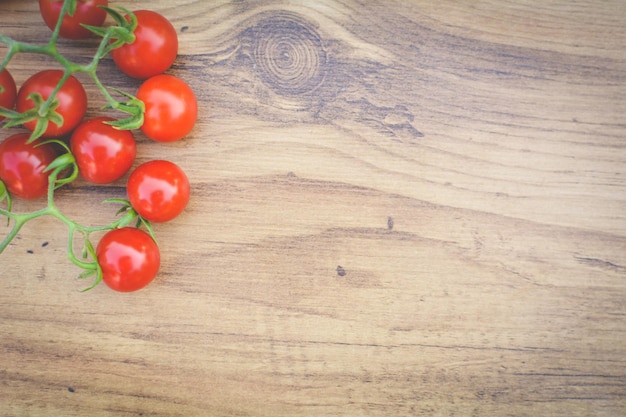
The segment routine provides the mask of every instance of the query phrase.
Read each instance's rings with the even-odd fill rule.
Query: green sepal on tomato
[[[58,91],[54,100],[54,104],[41,114],[40,109],[46,105],[46,101],[57,87],[64,75],[63,70],[43,70],[33,75],[24,82],[18,92],[16,102],[16,110],[32,120],[23,121],[23,126],[32,132],[42,130],[41,137],[61,137],[71,132],[81,121],[86,113],[87,107],[87,96],[84,88],[79,80],[72,75],[68,77]],[[16,118],[12,122],[17,122]],[[43,125],[46,129],[41,129]]]
[[[0,204],[4,202],[6,204],[6,208],[8,212],[11,212],[12,208],[12,200],[7,188],[3,181],[0,178]]]

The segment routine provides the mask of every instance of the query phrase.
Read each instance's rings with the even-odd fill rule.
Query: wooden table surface
[[[118,294],[101,285],[85,294],[75,266],[66,259],[66,227],[50,217],[29,223],[0,258],[0,416],[626,416],[626,5],[621,1],[349,1],[125,1],[110,2],[130,9],[149,8],[167,15],[179,32],[180,56],[170,72],[187,80],[199,97],[200,119],[191,135],[175,144],[156,144],[137,133],[138,162],[166,157],[185,169],[192,183],[192,200],[183,215],[170,223],[154,225],[163,252],[161,273],[149,287],[136,293]],[[100,203],[108,197],[125,197],[124,180],[96,188],[80,181],[59,192],[58,203],[69,216],[94,225],[108,223],[116,208]],[[49,37],[34,1],[0,1],[1,33],[26,41],[44,43]],[[18,82],[54,62],[36,55],[18,55],[9,66]],[[109,59],[102,62],[101,77],[106,84],[134,91],[139,83],[119,74]],[[61,50],[75,57],[89,57],[96,42],[60,43]],[[83,77],[90,96],[90,116],[103,104],[95,87]],[[42,202],[18,203],[15,210],[32,210]]]

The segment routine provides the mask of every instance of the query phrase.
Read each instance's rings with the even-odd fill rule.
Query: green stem
[[[8,234],[2,242],[0,242],[0,252],[1,254],[4,250],[16,236],[22,227],[26,222],[27,221],[21,221],[17,218],[13,227],[9,234]]]
[[[2,253],[17,234],[23,226],[27,222],[36,218],[41,217],[45,215],[51,214],[48,206],[46,208],[32,212],[28,213],[24,213],[16,214],[4,209],[0,209],[0,214],[6,217],[14,222],[12,229],[2,242],[0,245],[0,253]]]
[[[0,71],[4,70],[6,66],[17,52],[15,49],[11,47],[11,42],[12,44],[13,40],[1,34],[0,35],[0,42],[8,46],[9,46],[9,51],[8,49],[7,53],[0,64]]]
[[[63,20],[63,18],[67,13],[72,3],[78,0],[65,0],[62,7],[59,18],[56,23],[55,27],[49,40],[46,45],[34,45],[16,41],[4,35],[0,34],[0,42],[6,44],[10,49],[0,65],[0,70],[4,69],[13,56],[18,53],[30,53],[41,54],[53,57],[62,65],[65,67],[69,61],[59,54],[56,46]]]
[[[118,108],[120,105],[120,103],[112,97],[97,75],[94,69],[93,71],[89,72],[89,73],[94,83],[99,89],[111,108]]]
[[[68,14],[70,7],[72,2],[76,3],[77,0],[64,0],[58,19],[54,28],[52,34],[48,43],[48,46],[56,52],[56,45],[60,32],[64,17]]]
[[[77,266],[85,270],[95,270],[97,267],[95,260],[91,262],[86,262],[81,260],[75,255],[74,250],[74,237],[76,230],[76,224],[69,224],[68,227],[68,242],[67,255],[69,260]]]
[[[43,117],[47,115],[50,107],[51,107],[59,92],[67,80],[72,74],[72,70],[66,69],[63,74],[63,75],[49,96],[44,103],[40,108],[38,114]]]
[[[14,217],[15,222],[12,229],[2,242],[0,244],[0,252],[1,254],[4,250],[16,236],[24,224],[28,221],[23,218],[19,217]]]

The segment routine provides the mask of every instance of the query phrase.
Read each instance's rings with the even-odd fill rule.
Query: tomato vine
[[[99,283],[102,278],[102,272],[96,260],[94,249],[89,237],[93,233],[110,230],[126,226],[135,221],[145,226],[154,238],[154,233],[151,225],[137,214],[127,201],[122,199],[109,199],[104,202],[121,203],[122,207],[118,212],[121,216],[109,224],[102,226],[85,226],[73,220],[60,211],[54,200],[55,190],[66,184],[75,180],[78,173],[78,168],[72,155],[69,151],[57,157],[46,169],[49,181],[47,195],[47,204],[44,208],[28,213],[14,213],[10,210],[11,206],[11,196],[6,192],[6,188],[0,181],[0,202],[3,197],[8,200],[8,209],[0,209],[0,214],[4,215],[12,224],[12,228],[0,245],[0,254],[4,250],[28,221],[44,216],[53,216],[68,226],[68,238],[67,255],[71,262],[85,271],[79,277],[85,278],[96,275],[96,279],[90,289]],[[74,240],[77,233],[81,234],[83,239],[83,251],[80,257],[76,255],[74,248]],[[60,141],[52,141],[63,147],[68,146]],[[62,176],[69,168],[71,172],[67,177]],[[92,261],[84,260],[91,255]]]
[[[87,226],[73,220],[59,209],[55,199],[57,190],[81,176],[92,183],[109,183],[117,180],[130,170],[135,157],[136,147],[133,135],[125,132],[142,129],[146,121],[146,104],[134,95],[119,89],[106,87],[97,72],[100,61],[108,55],[125,47],[144,42],[140,37],[142,22],[138,21],[137,14],[162,22],[167,20],[155,12],[139,11],[135,13],[121,7],[109,7],[106,0],[68,0],[47,0],[40,3],[40,13],[52,31],[48,42],[42,45],[23,42],[0,34],[0,42],[8,47],[6,54],[0,63],[0,120],[5,128],[25,127],[29,133],[16,133],[0,142],[0,215],[7,218],[8,233],[0,243],[0,255],[8,246],[27,222],[43,216],[52,216],[67,226],[67,258],[82,271],[80,278],[95,277],[87,291],[102,281],[116,291],[133,291],[144,287],[153,279],[159,267],[160,257],[152,224],[138,212],[146,210],[146,202],[138,199],[133,188],[127,188],[127,198],[113,198],[104,201],[120,205],[116,218],[106,225]],[[13,57],[21,53],[39,54],[53,58],[63,69],[42,71],[32,76],[18,90],[7,68]],[[67,104],[67,96],[81,96],[82,85],[73,76],[78,73],[87,74],[107,102],[103,109],[119,111],[125,115],[119,119],[104,116],[83,121],[86,99]],[[84,36],[84,30],[100,39],[91,60],[85,64],[77,63],[59,52],[57,43],[60,36],[70,39]],[[167,163],[177,175],[176,185],[181,183],[174,215],[170,206],[167,214],[152,216],[159,221],[171,220],[183,211],[189,198],[189,185],[186,175],[179,167],[169,161],[154,161],[160,164]],[[13,212],[13,197],[30,199],[45,198],[45,207],[26,213]],[[171,24],[164,36],[170,37],[167,63],[159,68],[158,74],[149,74],[149,77],[162,75],[173,62],[172,53],[176,54],[178,42],[177,36]],[[81,18],[96,10],[105,12],[114,22],[109,26],[97,26],[79,22]],[[185,123],[178,127],[177,140],[189,133],[196,119],[195,97],[191,91],[187,99],[193,104]],[[148,247],[150,252],[143,257],[151,262],[133,269],[118,261]],[[90,135],[102,135],[105,131],[107,140],[116,150],[115,155],[104,148],[102,140],[95,141]],[[96,232],[106,232],[99,245],[95,247],[90,237]],[[82,251],[78,255],[74,247],[77,236],[82,237]],[[172,178],[162,178],[162,182],[173,188]],[[26,189],[36,183],[41,188],[37,191]],[[91,15],[87,22],[104,21]],[[145,190],[141,192],[163,193],[161,189]],[[50,14],[55,12],[56,25]],[[100,156],[108,151],[108,159]],[[121,71],[127,71],[116,62]],[[147,238],[153,243],[144,244]],[[71,108],[77,105],[83,109]]]

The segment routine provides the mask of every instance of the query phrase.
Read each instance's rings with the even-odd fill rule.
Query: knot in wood
[[[323,43],[313,24],[297,15],[289,12],[280,12],[264,16],[250,30],[252,46],[252,58],[259,75],[265,84],[279,94],[289,96],[295,96],[305,94],[314,90],[323,82],[326,70],[327,56]]]

